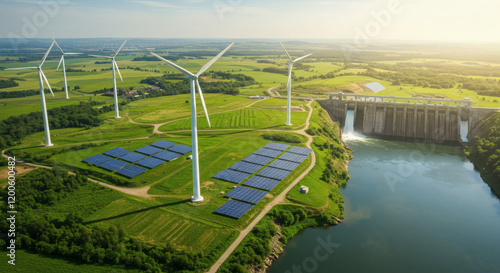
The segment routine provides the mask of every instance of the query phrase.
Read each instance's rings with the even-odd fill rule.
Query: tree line
[[[5,79],[0,79],[0,89],[12,87],[19,86],[19,84],[13,79],[3,80]]]

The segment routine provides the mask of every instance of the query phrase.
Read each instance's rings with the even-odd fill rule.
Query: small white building
[[[299,192],[305,194],[309,192],[309,188],[306,186],[301,186],[298,190]]]

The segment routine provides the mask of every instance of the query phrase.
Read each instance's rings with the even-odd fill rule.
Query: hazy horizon
[[[0,22],[4,27],[0,31],[0,38],[20,39],[31,38],[107,38],[184,39],[188,38],[205,39],[271,39],[298,40],[321,39],[335,41],[345,40],[360,45],[388,41],[428,43],[456,42],[467,43],[500,43],[500,35],[495,35],[500,29],[500,19],[496,14],[500,3],[485,0],[469,1],[457,1],[443,0],[438,2],[427,0],[418,1],[408,0],[363,0],[347,1],[343,0],[287,1],[202,0],[170,1],[146,1],[138,0],[118,1],[74,0],[70,1],[0,0]]]

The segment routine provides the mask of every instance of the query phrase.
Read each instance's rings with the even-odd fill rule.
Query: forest
[[[490,186],[494,190],[497,195],[500,195],[500,112],[497,112],[487,119],[484,122],[479,129],[479,133],[471,142],[472,145],[467,149],[466,153],[469,158],[480,171],[483,178]]]
[[[112,110],[111,106],[106,106],[98,110],[93,108],[92,105],[98,104],[95,102],[80,102],[79,105],[64,106],[48,110],[49,122],[50,129],[58,129],[75,127],[78,128],[87,128],[101,125],[103,121],[97,116],[102,112],[106,112]],[[44,130],[42,112],[33,112],[28,114],[24,114],[19,116],[12,116],[0,122],[0,149],[8,147],[14,146],[16,142],[29,135]]]
[[[16,80],[10,79],[6,80],[4,79],[0,79],[0,89],[5,88],[13,87],[18,86],[20,85],[15,81]]]
[[[84,217],[87,210],[68,213],[62,218],[50,213],[64,200],[71,197],[72,193],[80,191],[99,193],[106,196],[102,191],[110,191],[112,196],[108,203],[120,197],[120,194],[88,181],[86,177],[79,174],[73,175],[68,174],[66,170],[57,167],[51,170],[38,169],[18,178],[16,182],[16,204],[19,217],[16,223],[16,247],[36,253],[64,258],[89,263],[116,265],[123,265],[149,272],[181,272],[185,270],[192,271],[210,266],[215,257],[214,253],[204,254],[187,251],[179,251],[168,243],[164,246],[157,246],[142,242],[132,237],[127,236],[122,228],[112,225],[107,228],[84,222]],[[7,213],[2,209],[0,224],[1,230],[8,230]],[[6,189],[1,189],[2,198],[6,203],[8,195]],[[0,239],[0,246],[5,250],[6,243],[5,239]],[[106,198],[102,197],[100,202]]]

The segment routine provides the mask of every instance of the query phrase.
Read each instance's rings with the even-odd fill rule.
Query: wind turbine
[[[49,126],[48,121],[47,111],[45,98],[44,91],[43,80],[47,85],[47,86],[54,97],[53,92],[45,75],[42,70],[42,67],[55,42],[53,42],[45,54],[41,61],[39,65],[35,67],[28,67],[16,68],[4,69],[7,70],[38,70],[39,83],[42,107],[42,111],[44,127],[46,143],[45,146],[46,147],[54,146],[51,142]]]
[[[289,126],[293,125],[291,123],[291,78],[293,66],[294,63],[311,55],[312,55],[312,53],[298,58],[294,60],[291,57],[282,43],[280,41],[280,43],[289,59],[287,62],[288,62],[288,73],[289,75],[287,85],[288,89],[287,96],[287,120],[285,125]]]
[[[108,56],[96,55],[88,55],[94,57],[112,59],[112,64],[113,84],[114,92],[115,112],[115,118],[120,118],[119,114],[118,101],[117,89],[116,80],[115,67],[123,83],[123,80],[117,64],[115,58],[123,47],[127,41],[126,39],[123,43],[112,57]]]
[[[192,147],[193,183],[193,195],[190,200],[195,203],[202,202],[204,199],[200,193],[199,163],[198,152],[197,119],[196,110],[196,98],[195,93],[197,88],[209,127],[211,127],[211,125],[201,89],[200,85],[198,80],[201,74],[205,71],[231,47],[235,43],[233,42],[198,71],[198,73],[194,74],[172,62],[152,52],[150,53],[155,56],[186,76],[190,81],[191,109],[191,118],[192,140]]]
[[[64,52],[62,49],[55,40],[56,39],[52,38],[56,46],[58,47],[62,54],[57,70],[58,70],[62,62],[63,70],[64,81],[65,93],[65,98],[68,99],[69,99],[67,81],[65,64],[65,60],[64,56],[67,55],[74,55],[83,54],[81,53],[72,53]]]

